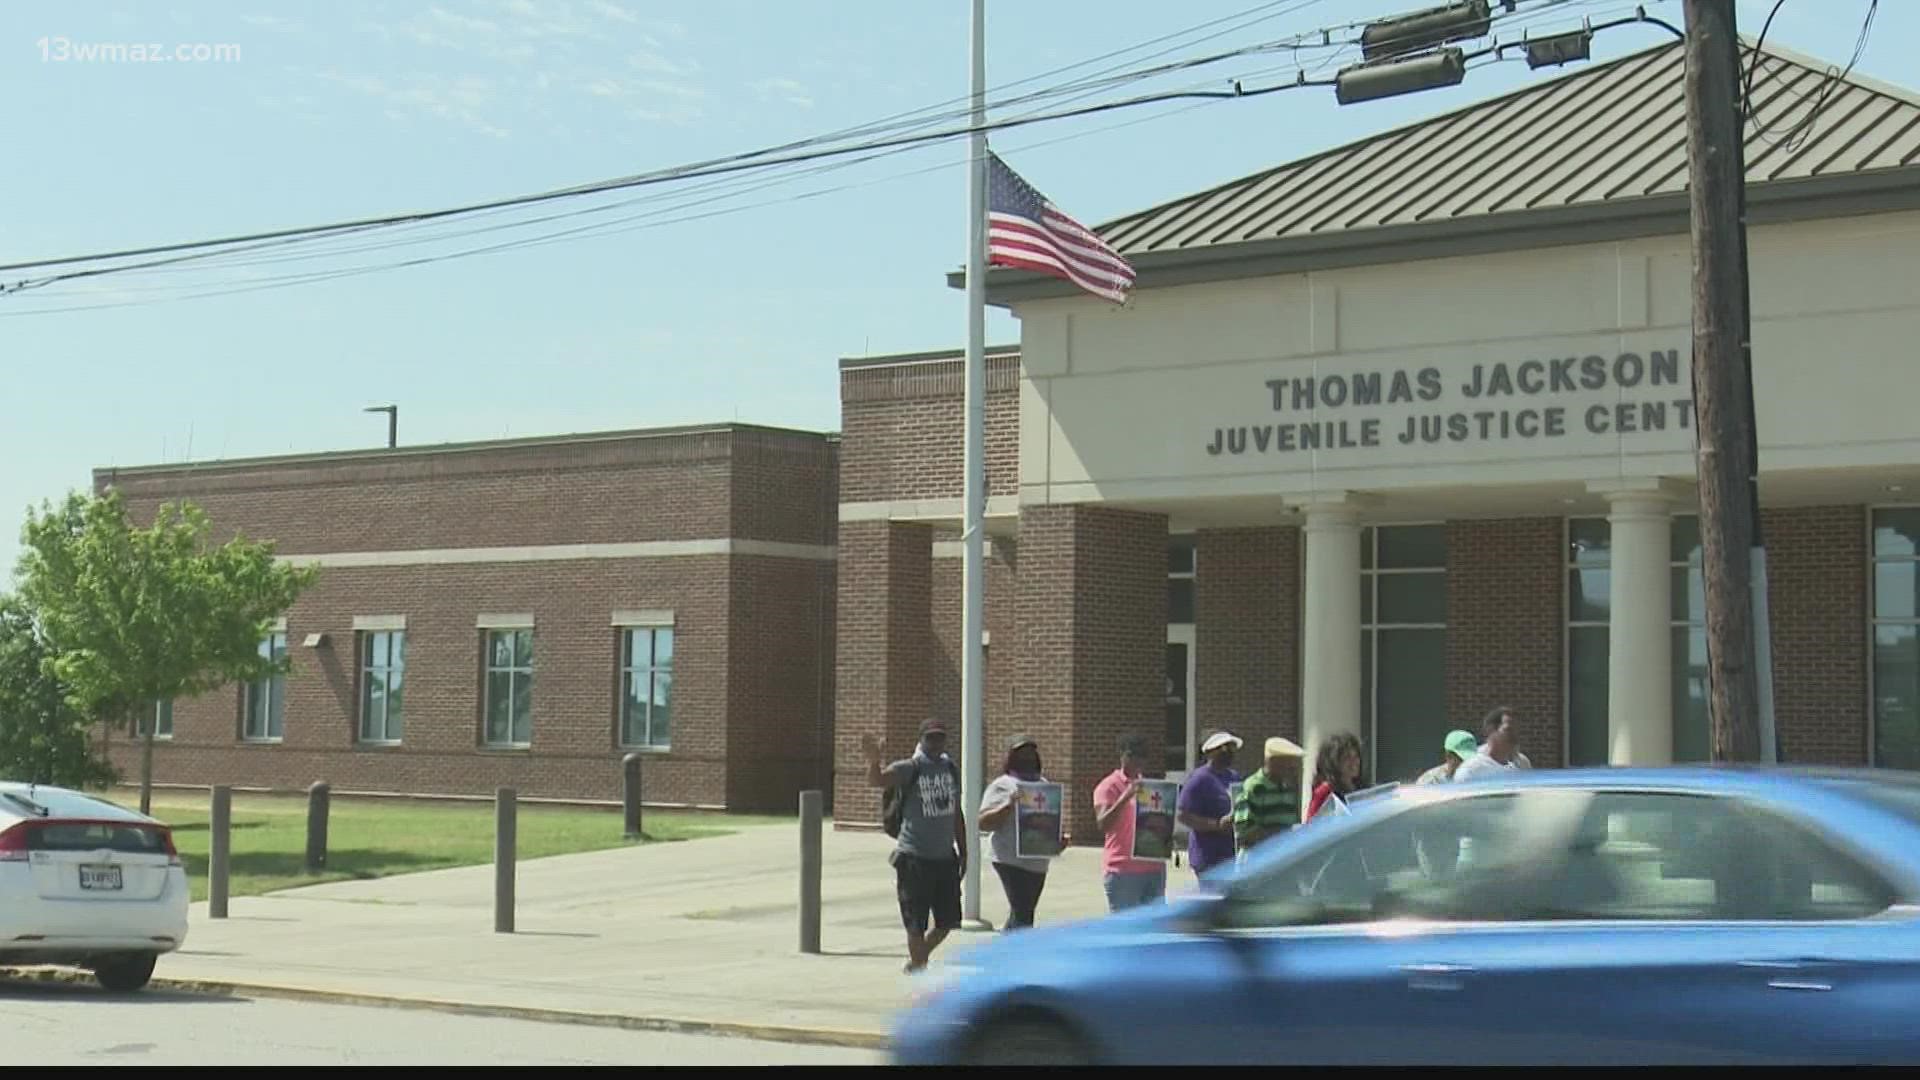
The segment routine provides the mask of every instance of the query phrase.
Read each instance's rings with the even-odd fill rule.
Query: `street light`
[[[1368,61],[1414,53],[1451,42],[1481,37],[1489,33],[1492,21],[1489,0],[1465,0],[1422,11],[1375,22],[1365,27],[1361,36],[1362,56]]]
[[[1584,29],[1525,41],[1527,63],[1530,69],[1561,65],[1574,61],[1590,59],[1593,34],[1591,29]]]
[[[397,448],[397,405],[390,404],[388,405],[368,407],[362,411],[370,413],[387,413],[389,418],[388,431],[388,449]]]
[[[1466,68],[1464,53],[1459,48],[1449,48],[1424,56],[1378,64],[1361,64],[1343,70],[1336,75],[1336,99],[1343,105],[1458,84],[1463,81]]]

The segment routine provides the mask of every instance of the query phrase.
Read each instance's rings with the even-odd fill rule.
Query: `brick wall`
[[[1195,713],[1199,732],[1221,727],[1239,733],[1252,747],[1272,735],[1300,739],[1300,678],[1301,542],[1298,528],[1273,527],[1202,530],[1196,536]]]
[[[149,470],[97,470],[96,483],[120,488],[137,517],[148,518],[160,502],[188,495],[209,513],[223,537],[236,529],[277,541],[282,554],[321,552],[619,542],[728,537],[733,523],[730,481],[732,457],[796,438],[794,434],[720,428],[677,434],[593,437],[456,449],[430,448]],[[815,444],[807,458],[825,458],[824,437],[799,435]],[[820,535],[817,525],[803,535]]]
[[[294,672],[287,679],[285,740],[273,745],[240,740],[241,689],[229,688],[175,706],[175,738],[155,749],[160,782],[298,788],[324,778],[338,789],[419,794],[482,794],[509,783],[531,798],[619,799],[619,635],[609,618],[616,609],[672,609],[676,636],[671,749],[647,756],[643,787],[647,802],[791,811],[800,788],[830,783],[834,602],[834,564],[799,558],[716,554],[654,558],[325,568],[316,587],[287,614]],[[136,520],[149,520],[160,502],[188,497],[208,511],[220,537],[237,532],[274,541],[282,554],[731,538],[832,546],[837,529],[837,439],[819,434],[729,425],[720,427],[99,472],[95,483],[120,487]],[[481,740],[481,613],[533,613],[536,621],[532,748],[490,749]],[[406,615],[405,733],[397,748],[360,743],[355,615]],[[113,755],[128,775],[137,775],[137,748],[119,737]],[[328,635],[320,650],[301,644],[312,631]]]
[[[1504,704],[1515,708],[1521,748],[1536,767],[1556,767],[1564,761],[1562,650],[1564,630],[1564,522],[1557,518],[1451,521],[1447,528],[1447,713],[1450,724],[1478,732],[1481,719],[1492,706]],[[1440,760],[1439,738],[1436,734],[1433,760]]]
[[[796,648],[794,643],[829,642],[834,632],[834,574],[831,564],[779,558],[735,556],[731,561],[731,670],[727,685],[727,806],[742,811],[790,813],[797,809],[796,792],[809,788],[830,789],[832,780],[831,714],[833,687],[832,653],[826,649]]]
[[[961,497],[963,493],[963,364],[954,357],[917,362],[846,368],[841,372],[843,443],[840,483],[843,500],[851,502]],[[990,495],[1009,495],[1018,491],[1019,360],[1016,356],[989,356],[986,431],[987,476]]]
[[[530,797],[618,799],[622,750],[617,745],[619,640],[610,618],[614,609],[673,609],[676,639],[671,751],[647,758],[644,787],[648,802],[719,806],[726,798],[729,594],[726,556],[465,566],[328,569],[288,615],[288,642],[294,670],[287,679],[284,742],[254,745],[240,740],[241,689],[225,689],[174,705],[175,739],[156,748],[155,773],[160,782],[298,788],[322,779],[341,790],[474,795],[508,783]],[[482,632],[474,623],[481,612],[535,615],[532,749],[489,749],[482,744]],[[354,616],[407,616],[402,745],[372,746],[358,742],[359,684]],[[137,776],[137,752],[116,739],[116,759],[129,776]],[[325,632],[324,646],[305,649],[304,637]]]
[[[731,525],[724,534],[735,538],[809,544],[831,544],[837,529],[838,509],[837,478],[839,444],[814,434],[750,430],[736,434],[729,458]]]
[[[1089,506],[1039,506],[1022,508],[1016,612],[1020,650],[1016,660],[1016,713],[1045,750],[1049,778],[1066,785],[1070,810],[1067,827],[1078,844],[1098,843],[1091,802],[1093,785],[1117,765],[1117,743],[1122,735],[1138,735],[1157,745],[1164,720],[1167,520],[1164,516]]]
[[[1022,719],[1015,711],[1015,662],[1018,642],[1016,618],[1016,544],[996,537],[987,558],[986,623],[989,636],[984,692],[986,775],[990,779],[1004,759],[1003,745],[1018,729]],[[931,710],[957,725],[962,715],[962,670],[963,558],[948,556],[933,559],[930,613],[935,649],[930,668]],[[960,740],[950,740],[957,759]]]
[[[931,623],[932,530],[925,526],[885,522],[842,523],[839,534],[836,618],[837,629],[834,722],[835,764],[833,798],[836,827],[879,822],[879,793],[866,784],[862,740],[870,734],[882,738],[888,759],[907,757],[917,741],[919,726],[930,716],[933,642]]]
[[[1794,763],[1862,765],[1869,759],[1867,604],[1869,563],[1865,508],[1855,506],[1764,510],[1762,518],[1767,548],[1776,722],[1782,759]]]

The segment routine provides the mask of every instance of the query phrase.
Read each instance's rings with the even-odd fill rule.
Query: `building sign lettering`
[[[1216,427],[1206,451],[1212,455],[1368,448],[1391,443],[1407,445],[1563,437],[1573,430],[1599,436],[1690,429],[1694,412],[1676,350],[1655,351],[1644,356],[1627,351],[1609,359],[1599,355],[1509,363],[1475,364],[1456,392],[1463,407],[1419,411],[1387,424],[1379,417],[1325,416],[1327,412],[1359,407],[1432,404],[1447,396],[1442,372],[1438,367],[1267,379],[1271,410],[1287,417],[1275,423]],[[1532,402],[1560,395],[1587,394],[1608,389],[1675,388],[1672,392],[1645,400],[1570,405]]]

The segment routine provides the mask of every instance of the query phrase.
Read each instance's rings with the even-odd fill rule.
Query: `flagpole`
[[[964,495],[962,657],[962,748],[964,812],[976,814],[984,796],[985,768],[983,680],[984,670],[984,512],[986,496],[984,449],[985,423],[985,280],[987,236],[985,98],[985,0],[972,0],[970,45],[972,134],[970,138],[968,243],[966,269],[968,328],[965,373]],[[974,929],[990,929],[981,917],[981,838],[977,827],[967,829],[969,851],[963,885],[963,924]]]

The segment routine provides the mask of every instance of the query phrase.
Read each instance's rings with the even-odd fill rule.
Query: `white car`
[[[116,992],[135,991],[147,985],[158,957],[183,945],[188,928],[189,884],[168,826],[157,820],[83,793],[56,787],[0,781],[0,966],[60,965],[90,969],[103,987]]]

